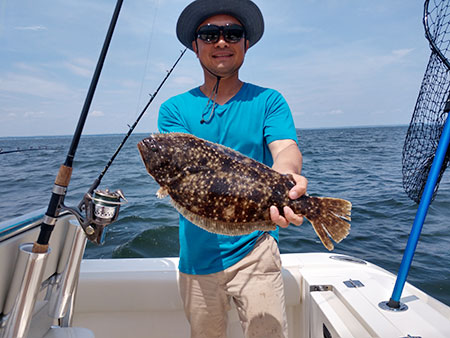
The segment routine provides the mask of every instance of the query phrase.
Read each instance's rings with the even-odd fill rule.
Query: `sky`
[[[240,74],[241,80],[278,90],[288,101],[297,128],[328,128],[409,124],[430,53],[422,22],[423,2],[414,0],[255,0],[265,18],[265,32],[261,40],[248,51]],[[73,135],[115,6],[115,0],[0,0],[0,136]],[[126,133],[184,48],[176,38],[175,27],[179,15],[190,0],[124,0],[119,18],[83,132],[89,134]],[[193,52],[187,51],[139,123],[135,132],[157,132],[157,117],[160,104],[172,96],[202,84],[203,73]]]

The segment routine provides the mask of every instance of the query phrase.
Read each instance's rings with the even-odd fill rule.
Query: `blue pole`
[[[394,308],[400,308],[400,299],[417,245],[419,238],[428,210],[444,159],[446,154],[450,139],[450,119],[447,117],[434,158],[421,198],[416,215],[407,244],[399,270],[393,292],[388,304],[389,307]]]

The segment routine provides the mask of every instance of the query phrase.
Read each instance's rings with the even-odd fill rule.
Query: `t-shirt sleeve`
[[[179,105],[174,98],[172,98],[162,104],[159,111],[158,118],[158,128],[161,133],[176,132],[189,133],[184,120],[180,113],[179,109]]]
[[[284,139],[291,139],[298,143],[296,131],[291,111],[284,97],[278,91],[272,91],[267,100],[266,115],[264,126],[264,134],[267,144],[269,144],[274,141]]]

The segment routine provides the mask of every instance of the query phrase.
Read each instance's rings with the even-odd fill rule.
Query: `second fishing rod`
[[[159,91],[166,81],[171,74],[174,69],[185,53],[187,49],[185,48],[181,53],[177,60],[175,62],[170,70],[168,70],[166,75],[153,94],[150,94],[150,98],[149,100],[135,121],[132,126],[130,126],[129,130],[115,152],[114,153],[103,170],[97,178],[93,183],[89,189],[87,193],[90,194],[99,186],[103,177],[104,176],[114,160],[121,150],[139,122],[144,115],[148,108],[155,98]]]
[[[80,202],[77,208],[73,208],[62,205],[62,210],[67,210],[76,216],[79,221],[89,240],[97,244],[103,244],[105,235],[104,228],[109,225],[117,219],[119,210],[122,204],[126,203],[126,199],[121,190],[114,191],[104,190],[96,190],[99,186],[104,176],[123,147],[141,119],[144,115],[162,87],[173,71],[187,50],[185,48],[179,56],[171,68],[161,82],[153,94],[150,94],[150,99],[129,129],[121,142],[99,175],[94,181]]]

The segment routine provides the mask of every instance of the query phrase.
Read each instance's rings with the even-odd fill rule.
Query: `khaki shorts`
[[[269,234],[264,234],[258,240],[253,250],[239,262],[224,271],[206,275],[192,275],[180,273],[180,291],[184,304],[185,313],[191,326],[191,338],[221,338],[226,337],[227,323],[227,312],[230,308],[230,298],[235,302],[245,337],[269,338],[288,337],[283,284],[281,273],[281,263],[279,251],[276,241]]]

